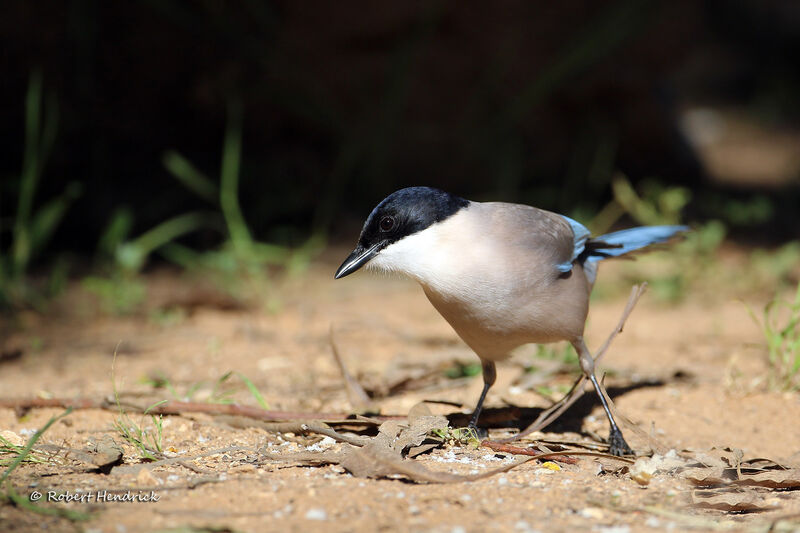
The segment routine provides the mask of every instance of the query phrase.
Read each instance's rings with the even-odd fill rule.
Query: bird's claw
[[[488,428],[484,427],[479,427],[471,423],[467,427],[472,431],[474,431],[476,438],[480,441],[488,438]]]
[[[619,457],[629,455],[634,455],[634,452],[627,443],[619,429],[615,428],[611,430],[609,437],[609,454]]]

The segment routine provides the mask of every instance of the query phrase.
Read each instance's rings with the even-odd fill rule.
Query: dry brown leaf
[[[785,470],[790,468],[775,461],[767,458],[752,458],[754,459],[749,459],[742,462],[743,467],[752,468],[757,468],[761,470]]]
[[[85,450],[74,449],[51,444],[44,444],[36,447],[37,450],[61,456],[65,459],[72,460],[92,467],[101,469],[108,468],[120,462],[123,455],[123,450],[109,435],[97,442],[93,443]]]
[[[415,417],[411,422],[410,426],[404,429],[397,438],[393,447],[401,452],[413,447],[421,445],[428,435],[434,430],[445,429],[448,427],[448,421],[444,416],[438,415],[426,415]]]
[[[98,442],[93,443],[88,451],[92,456],[92,462],[99,467],[104,467],[115,464],[121,460],[123,455],[122,447],[110,436],[107,435]]]
[[[777,506],[764,504],[761,496],[751,491],[694,491],[692,494],[692,506],[699,508],[714,509],[730,512],[747,512],[771,510]]]
[[[368,444],[360,448],[349,448],[343,451],[339,464],[355,476],[372,478],[383,477],[400,473],[398,465],[403,461],[400,453],[385,444],[384,440],[377,437]]]
[[[408,420],[412,423],[417,417],[424,416],[429,416],[433,414],[430,409],[427,403],[423,402],[418,403],[411,407],[408,413]]]
[[[436,443],[422,444],[422,445],[409,448],[406,456],[409,458],[414,458],[438,447],[442,445],[439,441]]]
[[[715,486],[728,485],[736,479],[736,471],[721,467],[710,467],[708,468],[692,468],[682,473],[683,477],[692,484],[702,487],[711,487]]]
[[[414,481],[434,483],[455,483],[473,481],[489,477],[509,470],[530,460],[524,459],[497,469],[474,475],[461,475],[430,470],[420,463],[413,460],[403,459],[398,451],[383,447],[376,441],[361,448],[350,448],[345,452],[340,465],[357,477],[366,477],[375,478],[402,475]]]
[[[800,469],[790,469],[788,470],[777,470],[761,472],[753,475],[744,476],[735,483],[739,485],[748,486],[755,486],[776,489],[795,489],[800,488]]]
[[[446,417],[422,414],[417,416],[408,424],[397,420],[389,420],[380,425],[378,434],[361,447],[347,445],[341,452],[328,451],[281,454],[262,452],[263,459],[285,462],[296,462],[308,465],[339,464],[356,477],[376,478],[394,476],[404,476],[414,481],[436,483],[450,483],[472,481],[492,476],[509,470],[527,461],[526,459],[481,474],[464,476],[450,473],[433,471],[416,461],[402,458],[403,451],[410,448],[417,454],[428,450],[421,444],[431,430],[447,428],[448,424]]]
[[[396,421],[388,421],[381,425],[378,435],[362,448],[349,448],[344,452],[340,464],[357,477],[385,477],[395,475],[403,475],[417,482],[448,483],[471,481],[488,477],[508,470],[528,460],[523,460],[501,468],[480,474],[466,476],[430,470],[420,463],[402,457],[402,452],[408,447],[418,447],[431,430],[448,428],[448,422],[443,416],[423,415],[414,416],[413,421],[405,425]]]
[[[774,470],[758,471],[754,473],[744,473],[738,476],[736,468],[711,468],[709,469],[692,469],[684,474],[685,479],[697,486],[707,487],[718,486],[749,486],[776,489],[793,489],[800,488],[800,469]]]

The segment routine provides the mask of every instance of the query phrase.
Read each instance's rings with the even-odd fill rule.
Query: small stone
[[[325,510],[320,508],[313,508],[308,510],[304,517],[308,520],[312,520],[323,521],[327,520],[327,514]]]
[[[21,436],[9,430],[5,430],[0,432],[0,436],[11,444],[15,446],[24,446],[26,442]]]
[[[630,527],[626,525],[613,525],[611,526],[602,526],[596,529],[601,533],[630,533]]]
[[[655,529],[660,527],[661,523],[659,519],[651,516],[645,521],[645,525],[648,527],[653,528]]]
[[[577,512],[581,517],[597,521],[603,520],[605,514],[602,509],[595,507],[586,507]]]

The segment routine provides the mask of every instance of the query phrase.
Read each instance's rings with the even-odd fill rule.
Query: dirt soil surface
[[[96,312],[77,287],[60,303],[61,309],[45,316],[27,312],[5,321],[0,370],[3,399],[89,399],[111,408],[77,409],[54,424],[39,441],[41,463],[23,463],[9,478],[20,495],[40,494],[39,506],[89,512],[88,521],[36,514],[17,505],[0,502],[0,530],[135,532],[170,529],[216,531],[595,531],[620,533],[630,531],[800,531],[800,514],[800,463],[800,394],[767,391],[764,341],[742,302],[728,295],[691,297],[671,306],[646,293],[602,363],[606,384],[620,414],[630,421],[622,430],[639,455],[660,454],[652,466],[631,464],[600,455],[572,455],[574,461],[532,461],[482,479],[445,483],[427,482],[393,472],[362,478],[336,462],[352,446],[287,423],[288,432],[270,422],[199,412],[163,416],[161,460],[149,463],[113,426],[121,415],[115,406],[112,367],[120,402],[131,421],[153,432],[153,421],[136,410],[162,400],[188,399],[209,406],[225,400],[258,407],[243,375],[259,389],[271,411],[320,414],[340,434],[356,439],[376,436],[372,422],[335,423],[340,416],[366,412],[404,417],[425,400],[429,414],[449,415],[451,425],[465,424],[482,386],[480,376],[449,378],[445,375],[478,361],[427,301],[419,287],[411,282],[363,272],[335,282],[336,253],[301,275],[275,284],[274,309],[242,308],[170,273],[149,274],[147,312],[119,318]],[[573,382],[578,367],[535,359],[536,347],[525,347],[498,368],[498,380],[487,399],[491,440],[509,436],[521,417],[528,422]],[[604,452],[608,426],[595,395],[587,394],[556,423],[517,442],[515,446]],[[513,464],[519,458],[484,447],[446,443],[404,461],[434,472],[472,476]],[[23,442],[64,408],[4,408],[0,408],[0,435]],[[586,333],[589,347],[596,350],[617,323],[628,294],[594,300]],[[335,344],[348,370],[373,396],[371,410],[353,406],[332,353],[331,328]],[[99,467],[84,455],[106,443],[123,451],[119,464]],[[613,277],[614,263],[600,274]],[[748,302],[761,307],[767,298]]]

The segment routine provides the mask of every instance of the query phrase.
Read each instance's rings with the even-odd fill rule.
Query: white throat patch
[[[425,229],[396,241],[384,249],[369,262],[366,266],[384,271],[401,273],[415,279],[423,285],[438,292],[446,293],[454,290],[458,290],[471,275],[470,270],[482,270],[477,262],[487,261],[491,256],[480,246],[486,242],[474,239],[476,228],[475,212],[468,206],[442,222],[435,223]],[[467,269],[468,264],[472,269]]]

